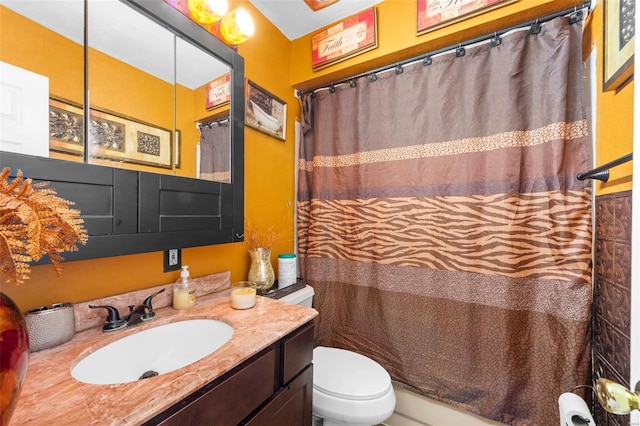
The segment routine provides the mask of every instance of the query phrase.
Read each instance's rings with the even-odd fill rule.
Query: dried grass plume
[[[30,263],[40,260],[44,255],[48,256],[58,275],[62,274],[62,264],[63,258],[59,253],[67,251],[77,251],[77,243],[85,244],[88,238],[79,210],[70,208],[73,203],[59,197],[54,189],[48,188],[49,182],[33,184],[31,179],[24,179],[22,171],[18,171],[13,181],[9,181],[10,168],[4,168],[0,173],[0,278],[7,283],[19,285],[30,277]]]
[[[261,232],[254,220],[250,218],[245,218],[245,226],[244,243],[248,250],[253,250],[260,248],[271,249],[276,239],[276,234],[274,230],[274,224],[269,225],[265,231]]]

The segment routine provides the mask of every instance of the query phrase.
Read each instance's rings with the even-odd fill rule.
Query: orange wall
[[[293,251],[294,149],[294,120],[300,115],[293,88],[307,89],[434,49],[451,45],[477,35],[489,33],[522,20],[534,19],[552,9],[562,9],[582,2],[563,0],[524,0],[421,36],[415,36],[415,2],[406,0],[386,0],[378,5],[379,33],[379,48],[317,72],[312,71],[310,61],[310,36],[291,41],[278,32],[247,0],[230,1],[233,6],[241,5],[249,10],[256,22],[256,35],[239,47],[237,52],[245,58],[245,76],[287,103],[288,107],[286,141],[282,141],[245,126],[245,214],[263,228],[273,223],[280,237],[273,248],[272,263],[276,266],[277,253]],[[171,282],[178,278],[178,272],[162,273],[162,252],[65,263],[65,273],[58,279],[49,265],[34,267],[31,279],[20,288],[2,288],[24,309],[60,301],[77,302]],[[597,93],[597,164],[602,163],[632,151],[632,83],[618,93]],[[183,264],[188,264],[194,277],[230,269],[233,280],[245,279],[249,265],[249,257],[242,242],[222,245],[183,249]],[[600,3],[596,9],[587,28],[585,43],[596,45],[601,53],[602,35],[602,7]],[[622,168],[612,169],[612,182],[599,191],[619,191],[631,188],[629,174]]]
[[[296,60],[292,69],[292,82],[294,86],[305,90],[378,67],[387,65],[441,48],[451,46],[478,36],[485,35],[557,11],[568,9],[584,2],[580,0],[521,0],[421,35],[416,34],[417,13],[415,0],[386,0],[376,5],[378,25],[378,47],[375,49],[321,70],[314,72],[311,66],[311,33],[293,41],[291,51]]]
[[[594,156],[596,165],[600,165],[616,159],[633,151],[633,102],[634,82],[632,81],[615,91],[602,92],[603,74],[603,9],[602,2],[599,2],[586,27],[586,32],[583,47],[584,56],[594,49],[597,55],[597,91],[596,108],[597,112],[596,131],[596,151]],[[610,169],[610,177],[608,183],[596,182],[596,194],[608,194],[632,189],[632,161],[621,165]]]

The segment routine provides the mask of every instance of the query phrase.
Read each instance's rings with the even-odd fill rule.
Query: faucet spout
[[[138,324],[142,322],[149,321],[155,317],[155,311],[153,310],[152,301],[153,297],[165,291],[165,287],[159,291],[145,298],[144,302],[140,305],[136,306],[131,304],[129,307],[130,312],[129,316],[125,318],[127,322],[127,326]]]

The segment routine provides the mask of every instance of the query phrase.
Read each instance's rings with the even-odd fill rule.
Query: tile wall
[[[600,377],[605,377],[616,381],[629,387],[630,367],[631,262],[631,215],[632,209],[631,190],[618,193],[596,196],[595,253],[595,271],[593,317],[594,339],[594,380]],[[611,415],[595,403],[594,408],[594,419],[598,426],[630,426],[629,416]]]

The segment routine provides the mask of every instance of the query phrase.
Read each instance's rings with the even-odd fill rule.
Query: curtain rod
[[[456,50],[456,54],[464,55],[464,48],[470,45],[491,39],[495,45],[500,44],[500,37],[506,33],[515,30],[525,28],[531,26],[530,32],[537,34],[540,30],[540,25],[558,17],[565,16],[569,16],[570,22],[574,23],[582,20],[582,10],[586,8],[590,11],[591,1],[589,1],[561,11],[495,32],[476,37],[469,40],[432,51],[408,59],[384,66],[362,73],[311,89],[304,91],[297,91],[298,97],[308,93],[313,93],[318,90],[328,88],[333,90],[336,85],[352,82],[358,78],[369,76],[375,81],[375,74],[395,68],[399,74],[402,72],[401,67],[407,64],[422,60],[425,66],[431,64],[431,57],[443,53]]]
[[[609,169],[627,162],[633,160],[633,152],[593,169],[586,172],[580,173],[576,176],[578,180],[584,180],[588,178],[600,180],[604,182],[607,182],[609,178]]]
[[[213,119],[209,121],[198,122],[196,123],[196,127],[200,129],[202,127],[207,127],[211,128],[211,126],[215,124],[219,125],[224,124],[224,123],[229,121],[229,117],[222,117],[224,118]]]

